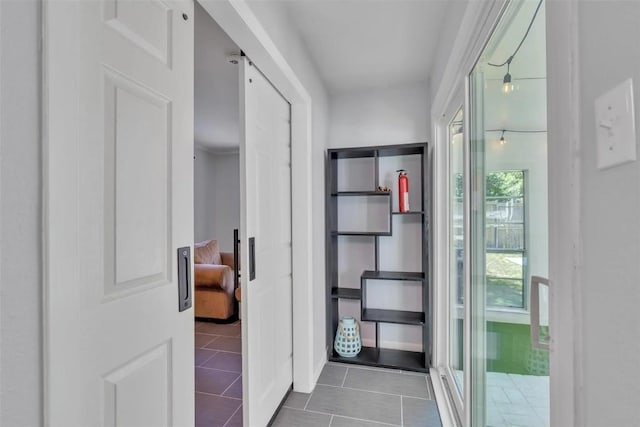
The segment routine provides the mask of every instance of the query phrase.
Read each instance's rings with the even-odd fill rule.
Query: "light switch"
[[[636,160],[636,143],[635,120],[632,79],[628,79],[618,86],[597,98],[595,102],[595,108],[597,140],[597,167],[602,169],[622,164]]]

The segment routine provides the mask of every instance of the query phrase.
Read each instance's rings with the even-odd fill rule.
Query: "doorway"
[[[236,265],[234,231],[240,227],[239,100],[238,68],[226,58],[235,55],[239,55],[240,49],[196,1],[194,8],[194,248],[195,378],[195,425],[242,425],[242,346],[238,299],[235,294],[239,284],[235,282]],[[213,260],[204,259],[213,252],[219,253],[219,259]],[[217,275],[215,279],[206,275],[214,270]]]
[[[470,217],[469,238],[469,293],[471,338],[469,351],[471,359],[471,425],[504,426],[508,425],[549,426],[549,413],[548,286],[548,206],[545,9],[543,0],[536,2],[512,2],[506,8],[493,34],[470,75],[470,131],[469,148],[470,186],[473,190],[469,192]]]
[[[549,425],[549,354],[548,227],[547,136],[545,5],[541,2],[507,2],[476,62],[466,69],[465,89],[459,88],[443,127],[447,150],[447,229],[448,261],[445,275],[447,283],[445,324],[442,377],[459,422],[472,426]]]
[[[195,3],[195,43],[194,112],[195,264],[195,399],[196,425],[255,425],[266,424],[293,384],[291,178],[291,111],[287,101],[200,4]],[[200,253],[207,255],[212,251],[218,254],[221,265],[202,267]],[[219,283],[211,283],[213,267],[218,269],[215,276]]]

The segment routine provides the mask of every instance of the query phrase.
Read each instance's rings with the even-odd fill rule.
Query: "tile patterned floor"
[[[195,321],[195,399],[196,427],[242,427],[242,399],[241,326],[239,321],[231,324],[219,324]]]
[[[538,376],[488,372],[486,377],[487,385],[487,425],[491,427],[546,427],[550,426],[549,395],[549,376]],[[454,371],[459,383],[463,381],[463,371]]]
[[[328,363],[324,368],[314,391],[310,394],[291,392],[272,423],[273,427],[365,427],[402,426],[441,427],[440,417],[434,398],[433,390],[429,377],[424,374],[394,370],[380,369],[333,363]],[[196,374],[195,379],[196,427],[242,427],[242,394],[240,321],[226,325],[195,321],[195,356]]]
[[[487,424],[493,427],[505,427],[509,426],[528,427],[546,427],[550,426],[549,415],[549,376],[542,376],[524,375],[488,372],[487,377]]]
[[[273,422],[273,427],[366,427],[399,426],[441,427],[441,422],[430,380],[427,375],[418,373],[372,368],[334,363],[328,363],[324,368],[314,391],[310,394],[291,392]]]

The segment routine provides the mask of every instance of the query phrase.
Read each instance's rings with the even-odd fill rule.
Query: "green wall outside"
[[[548,350],[532,349],[530,342],[530,326],[526,324],[518,324],[498,322],[487,322],[487,371],[529,375],[548,375]],[[460,319],[458,331],[462,331],[462,323]],[[461,334],[458,338],[460,345],[462,341]],[[459,359],[460,367],[463,362]]]

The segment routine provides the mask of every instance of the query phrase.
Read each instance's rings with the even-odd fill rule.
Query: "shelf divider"
[[[393,280],[416,281],[420,281],[424,280],[425,276],[424,272],[413,272],[391,271],[381,271],[365,270],[362,275],[361,278],[365,280]]]
[[[395,211],[391,213],[393,214],[391,215],[424,215],[424,211],[417,211],[401,212]]]
[[[418,312],[398,310],[377,309],[369,308],[364,308],[362,311],[361,321],[366,321],[413,325],[423,325],[425,322],[425,317],[424,312]]]
[[[339,191],[331,193],[332,196],[390,196],[392,192],[382,191]]]
[[[401,350],[367,347],[363,346],[361,352],[354,357],[342,357],[333,350],[330,360],[336,362],[382,367],[394,369],[399,369],[410,370],[420,372],[428,372],[428,368],[425,368],[425,362],[424,353]]]
[[[343,236],[390,236],[393,234],[390,232],[370,232],[348,231],[335,231],[337,232],[332,232],[332,235]]]
[[[353,299],[357,300],[361,299],[361,290],[359,289],[346,288],[334,287],[331,295],[333,299]]]

